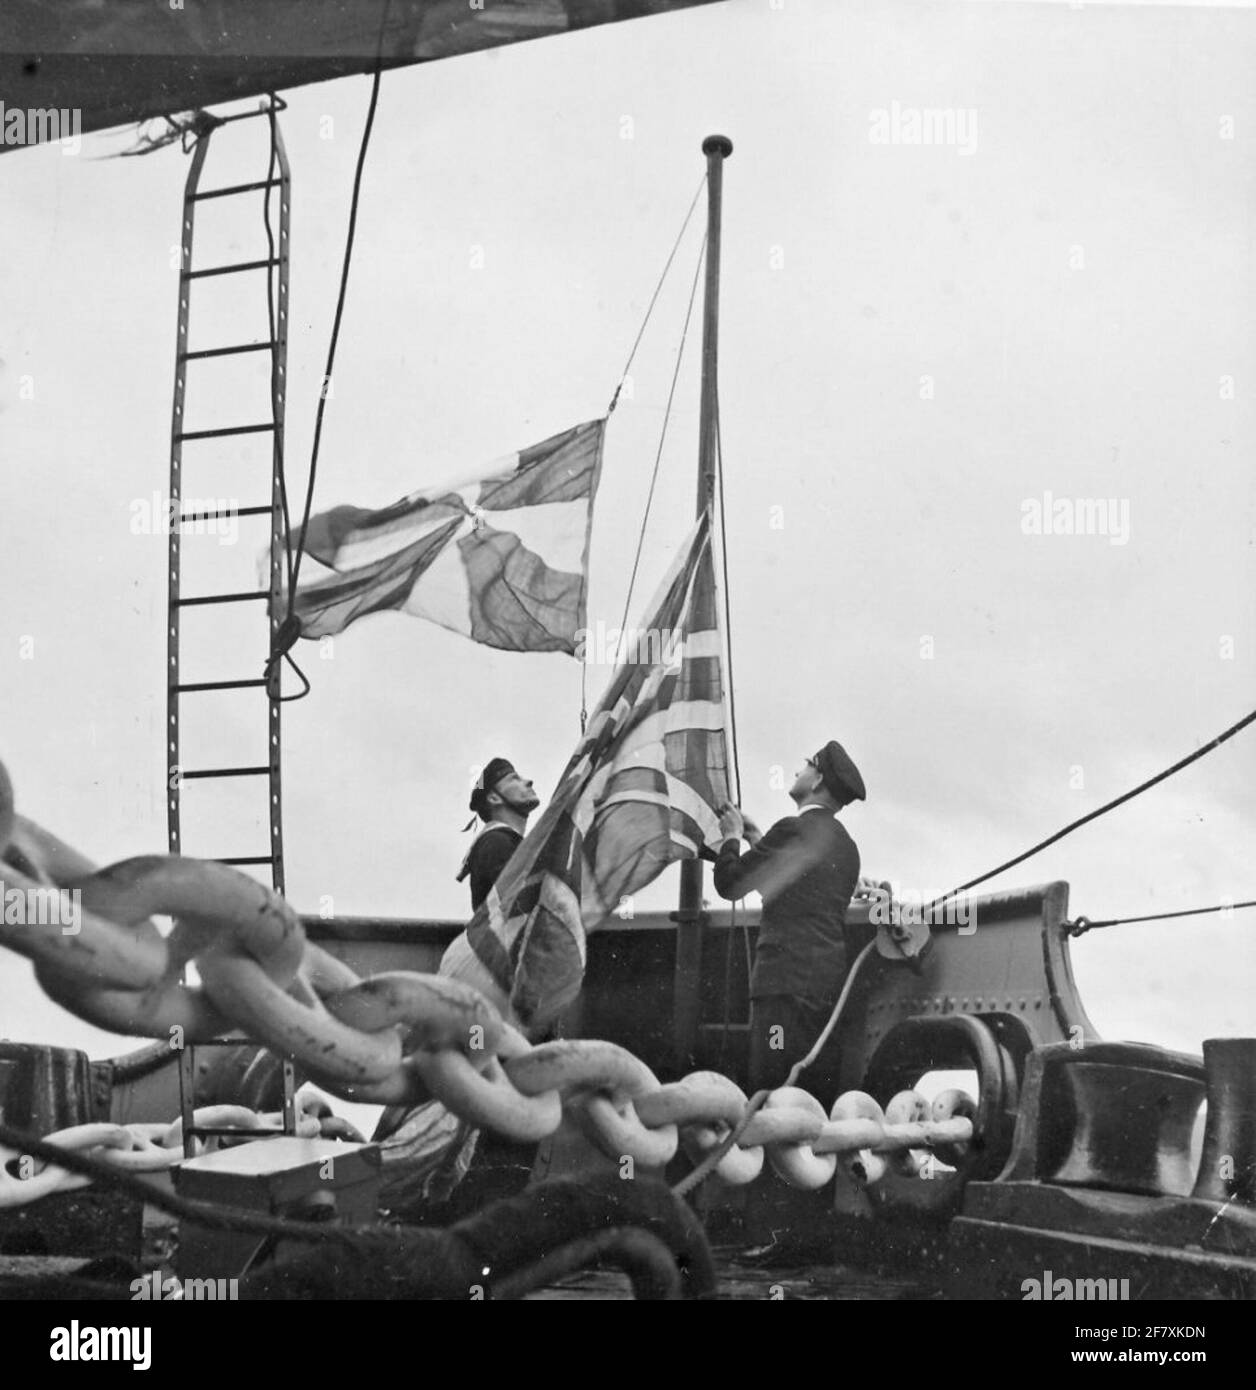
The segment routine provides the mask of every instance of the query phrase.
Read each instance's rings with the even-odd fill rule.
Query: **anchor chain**
[[[7,889],[78,894],[81,920],[73,933],[3,915],[0,944],[31,958],[44,991],[77,1016],[112,1031],[171,1039],[175,1046],[208,1042],[237,1031],[299,1064],[311,1082],[337,1097],[358,1102],[415,1105],[435,1099],[461,1119],[524,1143],[554,1134],[566,1114],[609,1157],[653,1169],[668,1164],[681,1146],[695,1162],[721,1144],[747,1113],[748,1097],[728,1076],[703,1070],[666,1085],[630,1051],[609,1041],[568,1039],[532,1045],[475,987],[442,976],[398,970],[364,978],[306,938],[300,919],[285,899],[227,865],[173,856],[135,858],[101,869],[15,811],[8,777],[0,762],[0,866]],[[730,1185],[754,1181],[767,1162],[788,1184],[819,1188],[832,1179],[839,1163],[856,1182],[874,1182],[888,1172],[932,1173],[928,1153],[956,1162],[973,1138],[974,1101],[961,1091],[945,1091],[931,1106],[915,1091],[899,1093],[884,1109],[864,1092],[845,1092],[829,1110],[799,1086],[776,1089],[715,1170]],[[91,1147],[119,1166],[167,1166],[183,1156],[167,1137],[159,1143],[141,1127],[89,1126],[94,1138],[68,1131],[50,1140]],[[174,929],[163,937],[151,916],[174,916]],[[201,985],[186,985],[182,972],[194,962]]]

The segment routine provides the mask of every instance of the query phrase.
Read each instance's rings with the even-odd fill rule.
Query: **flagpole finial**
[[[713,134],[705,138],[702,145],[702,152],[709,157],[713,154],[720,154],[724,159],[732,155],[733,145],[729,138],[720,134]]]

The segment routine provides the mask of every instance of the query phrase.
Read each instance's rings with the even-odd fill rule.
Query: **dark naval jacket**
[[[817,805],[774,823],[756,846],[741,854],[739,840],[728,839],[718,852],[713,875],[716,892],[731,901],[757,890],[763,898],[761,925],[751,983],[751,998],[784,995],[831,1004],[839,992],[847,970],[845,914],[859,878],[860,860],[856,844],[832,813]]]
[[[481,905],[523,838],[515,829],[500,823],[491,823],[476,837],[457,876],[458,883],[469,877],[473,913]]]

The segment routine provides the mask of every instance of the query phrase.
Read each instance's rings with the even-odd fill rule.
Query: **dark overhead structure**
[[[714,0],[418,0],[106,0],[4,0],[0,8],[0,98],[6,109],[78,111],[84,133],[369,71],[379,62],[386,70],[686,8]],[[0,141],[0,151],[22,147]]]

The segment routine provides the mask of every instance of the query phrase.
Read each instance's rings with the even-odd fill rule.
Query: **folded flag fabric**
[[[653,603],[645,632],[658,634],[661,640],[633,645],[634,658],[619,665],[541,818],[519,846],[467,928],[447,950],[440,972],[474,983],[528,1031],[540,1034],[578,993],[584,977],[587,932],[596,928],[629,896],[653,880],[671,862],[719,849],[719,807],[729,800],[723,676],[708,515],[700,520]]]
[[[392,609],[425,618],[477,641],[504,650],[575,652],[576,634],[585,624],[589,538],[593,503],[601,472],[604,419],[584,423],[491,465],[487,476],[465,485],[413,495],[380,510],[341,505],[310,519],[295,606],[303,637],[316,638],[339,633],[365,615]],[[310,558],[324,568],[311,578],[307,564]]]

